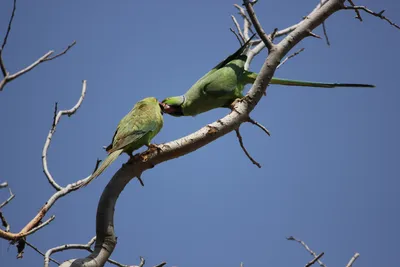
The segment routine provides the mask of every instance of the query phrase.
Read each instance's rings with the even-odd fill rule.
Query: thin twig
[[[361,21],[363,21],[363,20],[360,13],[358,9],[355,9],[356,16],[355,18]],[[353,1],[352,0],[348,0],[348,1],[350,4],[350,5],[354,7],[355,5]]]
[[[0,205],[0,209],[2,208],[10,202],[15,196],[12,192],[10,188],[9,189],[9,193],[10,195],[8,199],[2,203]]]
[[[322,22],[322,25],[323,31],[327,45],[330,46],[329,38],[328,37],[326,27],[325,22],[326,21]],[[320,0],[320,4],[322,5],[322,0]]]
[[[240,36],[243,43],[245,43],[245,41],[246,41],[241,29],[238,22],[237,21],[236,19],[232,14],[231,17],[235,25],[239,35]]]
[[[380,11],[382,12],[377,13],[371,10],[364,6],[345,6],[344,9],[349,10],[363,10],[363,11],[381,19],[386,21],[391,25],[398,29],[400,29],[400,26],[393,22],[389,19],[387,17],[383,16],[383,12],[384,14],[385,10]]]
[[[233,34],[234,34],[238,41],[241,47],[242,43],[241,38],[239,36],[235,31],[235,29],[234,31],[231,27],[230,30]]]
[[[24,237],[30,235],[34,233],[42,228],[47,225],[55,219],[55,217],[53,214],[50,218],[43,223],[40,224],[29,231],[21,236],[22,237]]]
[[[284,59],[277,67],[277,69],[278,69],[290,59],[296,56],[305,50],[305,48],[301,48],[301,49],[289,56]]]
[[[251,28],[252,24],[250,20],[247,16],[244,8],[243,8],[237,4],[234,4],[234,6],[238,9],[239,13],[242,17],[244,21],[243,34],[246,41],[249,39],[249,30],[252,33],[254,33]]]
[[[0,67],[4,77],[6,77],[8,74],[4,63],[2,57],[2,53],[7,42],[8,37],[11,30],[12,23],[14,18],[16,7],[16,0],[14,0],[13,4],[13,8],[12,12],[8,26],[5,37],[4,37],[2,45],[0,51]]]
[[[268,136],[272,136],[271,135],[268,129],[264,126],[256,121],[249,117],[247,121],[250,123],[253,123],[251,124],[255,125],[265,132]]]
[[[10,230],[10,226],[6,220],[2,212],[0,210],[0,220],[2,224],[2,225],[5,229],[6,232],[9,232]]]
[[[42,252],[36,247],[27,241],[25,240],[26,245],[27,245],[37,252],[38,253],[43,256],[44,256],[46,255]],[[61,263],[50,257],[49,256],[49,260],[59,265],[61,264]]]
[[[321,253],[316,257],[308,263],[304,266],[306,267],[310,267],[311,266],[321,258],[324,254],[324,252]]]
[[[360,255],[360,254],[356,252],[352,258],[350,260],[346,266],[347,267],[352,267],[353,264]]]
[[[261,166],[258,162],[253,159],[246,149],[243,143],[243,140],[239,130],[239,129],[238,127],[235,131],[241,147],[244,152],[248,158],[249,158],[251,162],[259,168],[261,168]]]
[[[168,263],[165,262],[163,262],[159,264],[154,266],[155,267],[162,267]]]
[[[73,41],[66,49],[58,54],[51,57],[45,59],[43,62],[49,61],[57,58],[58,57],[59,57],[67,53],[69,49],[70,50],[76,43],[76,41]]]
[[[50,184],[58,191],[62,190],[63,188],[55,181],[50,172],[48,168],[47,157],[48,148],[49,148],[51,140],[58,124],[62,116],[66,115],[69,116],[73,115],[78,109],[81,105],[85,96],[86,92],[86,82],[85,79],[82,83],[82,89],[80,97],[78,101],[75,106],[68,110],[62,110],[57,113],[58,107],[57,101],[55,104],[54,114],[52,126],[46,139],[42,153],[42,161],[43,171],[47,178]]]
[[[249,16],[259,36],[263,41],[269,52],[270,51],[273,49],[274,45],[270,39],[270,37],[266,35],[260,23],[257,18],[257,17],[253,8],[253,3],[248,0],[243,0],[243,3],[247,10]]]
[[[299,240],[292,236],[285,238],[288,240],[295,241],[301,244],[310,254],[314,256],[314,258],[317,258],[318,256],[315,252],[310,249],[306,243],[301,240]],[[323,262],[318,259],[319,260],[317,260],[321,267],[326,267],[326,266]]]

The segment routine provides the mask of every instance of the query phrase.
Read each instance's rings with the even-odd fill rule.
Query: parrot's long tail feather
[[[91,177],[79,186],[80,187],[86,186],[88,184],[94,179],[100,175],[112,162],[114,162],[123,151],[123,149],[119,149],[109,154],[106,158],[93,174],[90,176]]]
[[[374,85],[366,84],[362,84],[342,83],[326,83],[314,82],[306,81],[290,80],[278,78],[273,77],[270,82],[270,84],[275,84],[291,86],[297,86],[316,87],[325,88],[346,87],[367,87],[372,88],[376,86]]]

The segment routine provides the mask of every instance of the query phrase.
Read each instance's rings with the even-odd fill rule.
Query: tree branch
[[[5,188],[8,186],[8,182],[4,182],[0,183],[0,189]]]
[[[13,8],[12,12],[5,37],[4,37],[2,45],[0,51],[0,68],[2,73],[4,77],[0,82],[0,91],[2,91],[3,90],[5,85],[13,80],[35,68],[35,67],[44,62],[52,60],[56,58],[65,54],[71,48],[76,44],[76,41],[74,41],[62,52],[54,56],[50,57],[54,52],[55,51],[50,51],[48,52],[33,63],[27,67],[11,75],[9,73],[6,68],[4,61],[2,57],[2,52],[3,52],[8,39],[9,34],[11,30],[12,23],[15,15],[16,5],[16,0],[14,0]]]
[[[253,8],[253,3],[248,0],[243,0],[243,3],[247,10],[249,16],[259,36],[263,41],[269,52],[274,48],[274,44],[272,42],[269,36],[267,36],[257,18],[257,17]]]
[[[308,263],[304,266],[306,267],[310,267],[311,266],[321,258],[324,254],[324,252],[321,253],[316,257]]]
[[[15,196],[12,192],[10,188],[9,189],[9,194],[10,194],[9,198],[2,203],[0,205],[0,209],[1,209],[9,203]]]
[[[360,254],[356,252],[352,258],[350,260],[346,266],[347,267],[352,267],[353,264],[360,255]]]
[[[383,10],[378,13],[375,12],[371,10],[364,6],[345,6],[343,9],[349,10],[353,10],[357,11],[362,10],[367,13],[374,16],[386,21],[391,25],[398,29],[400,29],[400,26],[393,22],[389,19],[387,17],[383,16],[383,12],[384,14],[385,10]]]
[[[277,69],[278,69],[290,59],[296,56],[305,50],[306,49],[302,48],[301,49],[289,56],[284,59],[277,67]]]
[[[50,145],[52,137],[61,118],[61,117],[66,115],[69,117],[73,115],[78,110],[82,103],[84,99],[86,92],[86,81],[85,79],[82,83],[82,88],[81,95],[74,107],[68,110],[62,110],[57,113],[57,102],[55,103],[55,107],[53,121],[52,126],[46,139],[42,153],[42,161],[43,171],[47,178],[50,184],[58,191],[62,190],[64,188],[62,187],[56,183],[48,169],[47,156],[48,149]]]
[[[0,229],[0,238],[1,238],[15,242],[28,235],[40,229],[43,225],[37,229],[35,228],[40,222],[55,203],[58,199],[70,193],[79,189],[81,184],[87,182],[92,175],[73,183],[69,184],[64,187],[59,186],[51,176],[47,176],[49,181],[57,191],[57,192],[52,195],[42,207],[34,218],[22,229],[17,233],[13,233],[4,231]],[[45,145],[43,154],[46,159],[47,150],[50,144],[50,141],[55,130],[55,125],[57,125],[60,119],[63,115],[71,116],[77,111],[83,101],[86,90],[86,82],[84,79],[82,86],[82,92],[80,97],[78,101],[74,107],[69,110],[65,110],[59,111],[53,122],[53,133],[50,129],[51,134],[47,137]],[[47,166],[47,162],[44,158],[44,166]],[[35,231],[31,231],[34,229]]]
[[[251,162],[259,168],[261,168],[261,167],[260,163],[259,163],[253,159],[245,147],[243,141],[243,139],[240,133],[239,128],[234,131],[236,131],[236,135],[238,139],[240,145],[242,149]]]
[[[314,258],[315,260],[318,256],[315,252],[310,249],[306,243],[301,240],[299,240],[292,236],[288,237],[286,239],[291,241],[295,241],[302,245],[310,254],[314,256]],[[320,266],[325,267],[327,266],[323,263],[323,262],[319,260],[319,257],[317,260],[320,265]]]
[[[9,22],[5,37],[4,37],[2,45],[0,49],[0,67],[3,75],[5,78],[8,74],[4,62],[2,58],[2,53],[4,50],[5,46],[7,42],[8,37],[11,30],[12,23],[15,15],[16,5],[16,0],[14,0],[13,4],[13,8],[11,16]]]

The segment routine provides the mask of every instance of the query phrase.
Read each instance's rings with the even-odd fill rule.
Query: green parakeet
[[[243,97],[243,90],[246,84],[253,84],[257,76],[257,73],[246,71],[244,68],[247,57],[246,53],[250,40],[255,36],[253,35],[249,40],[234,53],[221,62],[197,81],[184,95],[166,98],[161,103],[163,111],[173,116],[193,116],[220,107],[228,107],[235,99]],[[291,80],[277,78],[273,77],[269,84],[275,84],[291,86],[324,87],[322,88],[345,87],[375,87],[374,85],[364,84],[325,83]]]
[[[160,105],[156,98],[152,97],[148,97],[136,103],[132,110],[120,121],[113,137],[112,142],[106,149],[109,155],[107,157],[98,168],[91,176],[89,180],[84,184],[82,186],[87,184],[101,174],[112,162],[116,160],[119,155],[125,151],[131,158],[134,151],[145,145],[149,147],[152,139],[161,129],[163,125],[163,117]]]

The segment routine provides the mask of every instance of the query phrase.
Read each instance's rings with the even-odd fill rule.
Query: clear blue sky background
[[[381,20],[365,15],[363,24],[355,20],[353,12],[344,11],[328,19],[327,27],[332,46],[328,48],[323,40],[309,38],[295,48],[307,48],[302,54],[288,62],[275,75],[279,77],[320,81],[373,83],[377,89],[324,89],[272,87],[251,115],[270,129],[272,136],[268,137],[257,128],[247,124],[241,127],[247,149],[263,166],[260,170],[249,162],[232,133],[189,155],[160,165],[144,174],[144,189],[134,180],[127,186],[116,205],[115,226],[118,242],[112,258],[127,264],[138,264],[140,255],[146,258],[148,267],[167,260],[169,266],[239,266],[241,261],[247,266],[303,266],[312,258],[299,245],[284,238],[291,235],[304,240],[317,252],[325,252],[324,261],[329,266],[344,266],[355,252],[362,254],[355,266],[383,266],[398,263],[400,183],[399,178],[399,88],[400,32]],[[0,95],[0,163],[0,181],[8,181],[16,197],[3,211],[14,231],[19,231],[54,192],[42,172],[41,161],[42,148],[52,121],[54,102],[58,100],[60,108],[71,108],[79,97],[82,79],[88,79],[88,89],[85,101],[76,115],[62,120],[53,139],[49,154],[50,170],[60,184],[65,185],[87,176],[93,168],[96,158],[106,157],[102,147],[110,142],[117,124],[139,99],[152,95],[160,99],[185,92],[197,79],[239,46],[229,28],[234,26],[229,16],[236,13],[233,0],[216,1],[19,1],[11,34],[3,56],[9,71],[14,72],[31,63],[50,49],[60,51],[75,39],[78,43],[67,55],[45,64],[7,85]],[[28,239],[43,251],[64,243],[86,243],[95,233],[95,213],[100,194],[112,175],[128,157],[124,155],[89,186],[58,201],[46,217],[56,214],[55,221]],[[318,1],[261,1],[255,6],[259,17],[267,32],[293,24],[310,11]],[[220,109],[192,118],[176,118],[165,116],[164,128],[154,140],[157,144],[174,140],[224,116],[229,110]],[[15,248],[0,239],[0,266],[42,266],[43,257],[27,247],[24,259],[16,260]],[[400,1],[358,0],[356,4],[364,4],[378,11],[386,9],[386,15],[400,23]],[[0,37],[4,36],[12,6],[12,0],[2,0],[0,6]],[[88,252],[74,251],[55,255],[60,261],[74,257],[86,256]],[[251,69],[258,72],[266,55],[264,50],[252,64]],[[0,200],[7,199],[7,190],[0,190]]]

